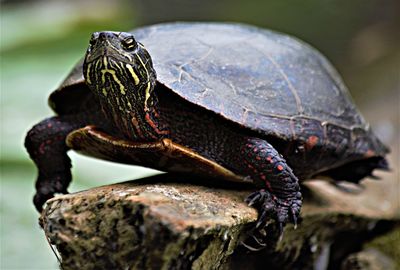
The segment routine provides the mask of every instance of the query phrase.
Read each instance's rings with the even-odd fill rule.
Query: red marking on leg
[[[307,151],[309,151],[318,143],[319,139],[317,136],[313,135],[312,135],[307,139],[305,147]]]
[[[45,152],[45,144],[46,143],[42,142],[39,147],[39,152],[40,154],[44,154]]]
[[[272,188],[269,182],[267,181],[265,181],[265,183],[267,187],[267,189],[271,192],[272,192]]]
[[[283,171],[284,169],[285,168],[281,165],[278,165],[277,168],[279,171]]]
[[[245,160],[244,162],[247,166],[247,168],[249,168],[251,170],[255,170],[255,169],[250,163]]]
[[[369,149],[365,152],[364,157],[367,158],[374,157],[376,154],[373,150]]]

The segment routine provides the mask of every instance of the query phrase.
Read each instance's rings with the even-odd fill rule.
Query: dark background
[[[398,180],[399,144],[400,46],[400,0],[302,0],[257,0],[249,1],[227,0],[196,0],[88,1],[49,1],[0,1],[1,29],[1,90],[1,210],[0,269],[57,269],[57,263],[46,242],[37,222],[38,215],[31,204],[34,188],[35,170],[23,147],[23,141],[26,131],[34,124],[52,113],[47,104],[47,96],[59,84],[79,58],[84,54],[91,32],[102,30],[124,31],[142,25],[168,21],[227,21],[248,23],[284,32],[298,37],[313,45],[331,60],[343,77],[357,104],[380,138],[392,147],[391,162],[394,172],[383,177]],[[107,163],[71,154],[74,167],[73,171],[75,180],[70,190],[74,191],[99,185],[136,178],[155,172],[150,170]]]

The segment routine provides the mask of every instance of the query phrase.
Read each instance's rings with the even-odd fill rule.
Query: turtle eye
[[[134,38],[133,37],[130,37],[123,39],[121,43],[122,43],[123,47],[127,50],[131,51],[135,49],[137,46],[137,44]]]

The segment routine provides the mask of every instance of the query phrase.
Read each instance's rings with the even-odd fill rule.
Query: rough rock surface
[[[347,194],[322,181],[310,182],[302,189],[305,197],[301,223],[295,231],[292,225],[286,226],[282,240],[280,242],[273,222],[266,229],[267,241],[260,244],[252,237],[252,229],[257,218],[257,212],[243,202],[251,190],[248,186],[219,185],[215,188],[215,183],[199,185],[188,184],[184,176],[176,177],[165,174],[141,180],[96,188],[72,194],[59,196],[48,201],[40,220],[42,226],[50,242],[55,245],[60,254],[62,269],[259,269],[263,269],[267,265],[272,269],[314,268],[323,269],[340,266],[342,261],[350,254],[359,251],[365,241],[392,229],[396,224],[396,209],[390,208],[381,209],[380,205],[359,203],[364,194]],[[251,253],[242,243],[262,250]],[[262,233],[254,233],[260,239]]]

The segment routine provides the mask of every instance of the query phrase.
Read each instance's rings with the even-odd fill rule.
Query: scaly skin
[[[25,142],[25,146],[31,158],[38,169],[38,175],[36,183],[36,193],[34,197],[34,204],[37,210],[41,212],[44,203],[49,199],[53,197],[55,193],[67,193],[67,188],[71,180],[71,161],[67,154],[68,148],[65,141],[68,134],[72,131],[90,124],[94,124],[109,130],[111,125],[101,116],[100,110],[96,111],[94,106],[91,111],[82,111],[76,114],[57,116],[45,119],[31,128],[26,137]]]
[[[288,164],[275,148],[264,139],[251,136],[244,130],[229,123],[221,117],[179,98],[161,86],[158,86],[154,92],[159,117],[154,121],[168,127],[168,136],[176,142],[190,148],[211,160],[213,160],[239,174],[249,176],[261,190],[250,195],[247,200],[250,205],[254,205],[260,211],[260,216],[257,227],[263,227],[268,219],[272,217],[282,226],[288,222],[296,223],[301,207],[301,196],[299,182]]]
[[[296,226],[302,203],[302,197],[298,180],[282,156],[265,140],[258,138],[245,138],[239,153],[243,161],[237,160],[235,164],[243,165],[241,169],[263,186],[268,190],[263,189],[250,195],[246,201],[251,205],[256,205],[261,212],[258,222],[256,227],[264,227],[268,217],[272,217],[277,221],[280,228],[289,221],[293,222]]]
[[[87,52],[83,68],[86,83],[95,97],[96,104],[90,104],[75,114],[59,116],[47,119],[34,126],[28,134],[25,144],[39,171],[38,179],[36,184],[37,192],[34,200],[36,208],[40,211],[43,203],[57,192],[66,193],[71,178],[70,161],[66,153],[69,150],[65,143],[66,136],[72,131],[86,125],[95,125],[107,132],[125,139],[140,142],[154,142],[164,138],[169,138],[176,143],[183,145],[209,159],[213,160],[239,174],[249,176],[260,189],[249,196],[246,202],[258,208],[260,214],[256,227],[264,227],[269,217],[275,219],[280,229],[288,222],[296,223],[301,209],[301,196],[298,178],[278,151],[260,134],[254,133],[224,119],[220,116],[194,105],[177,96],[170,90],[156,84],[156,75],[149,55],[142,45],[137,44],[130,33],[102,32],[94,34]],[[355,164],[359,168],[353,178],[357,180],[370,173],[374,167],[386,167],[379,159],[372,162]],[[328,173],[334,177],[340,177],[344,175],[341,171],[333,170]],[[86,108],[95,108],[89,112]],[[301,166],[296,169],[301,173]],[[281,150],[286,147],[280,145]]]
[[[85,122],[74,116],[54,117],[46,119],[34,126],[28,133],[25,142],[25,146],[29,153],[31,158],[35,163],[38,169],[38,177],[36,183],[36,193],[34,197],[34,204],[38,211],[42,211],[42,206],[45,201],[53,197],[55,193],[67,193],[67,187],[71,180],[71,161],[66,153],[68,148],[65,142],[66,136],[72,131],[78,128],[85,126]]]
[[[40,212],[44,202],[58,192],[63,193],[67,192],[66,188],[71,180],[71,171],[70,173],[71,163],[69,158],[66,154],[67,147],[65,143],[66,135],[71,131],[79,127],[80,125],[70,124],[70,121],[63,121],[57,117],[53,117],[44,120],[33,127],[28,133],[25,141],[25,145],[31,158],[35,163],[39,171],[36,183],[36,188],[37,192],[34,198],[34,205]],[[49,166],[49,161],[52,161],[53,165]]]
[[[37,192],[34,199],[35,206],[40,211],[44,202],[58,192],[66,193],[68,184],[71,180],[71,164],[66,152],[69,150],[65,142],[66,137],[71,131],[90,124],[98,125],[110,133],[112,129],[103,123],[109,121],[114,124],[123,138],[135,141],[154,141],[169,137],[174,141],[190,148],[208,158],[216,161],[240,174],[247,175],[263,188],[249,197],[248,202],[256,206],[260,212],[258,227],[264,224],[268,217],[274,218],[281,226],[289,221],[296,222],[301,206],[301,196],[297,179],[286,162],[268,142],[260,138],[248,136],[237,131],[219,116],[196,107],[196,106],[176,97],[172,94],[164,96],[159,93],[166,93],[162,87],[158,86],[158,95],[154,88],[156,78],[150,57],[143,47],[133,43],[130,34],[98,33],[93,35],[84,66],[84,73],[87,84],[99,102],[106,120],[98,116],[99,109],[89,113],[83,107],[81,112],[74,115],[59,116],[47,119],[34,126],[28,133],[25,144],[27,149],[39,170],[39,176],[36,184]],[[120,51],[122,55],[115,55],[115,51]],[[111,46],[113,50],[107,51]]]

